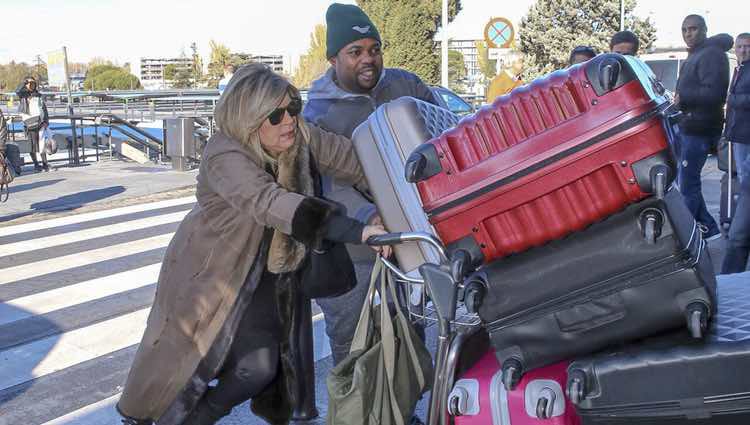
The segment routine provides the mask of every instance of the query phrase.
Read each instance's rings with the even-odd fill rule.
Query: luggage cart
[[[440,264],[426,263],[419,267],[421,277],[409,276],[396,265],[384,258],[380,258],[388,270],[393,273],[403,291],[411,320],[426,327],[438,325],[438,340],[434,363],[434,372],[427,419],[427,425],[444,425],[448,423],[448,397],[453,386],[455,368],[463,343],[472,335],[480,329],[480,321],[475,308],[482,301],[477,298],[482,293],[465,286],[464,279],[470,271],[470,259],[468,253],[461,250],[454,251],[449,258],[443,245],[434,235],[424,232],[406,232],[372,236],[366,243],[373,246],[393,245],[416,242],[429,244],[439,252],[441,259]]]

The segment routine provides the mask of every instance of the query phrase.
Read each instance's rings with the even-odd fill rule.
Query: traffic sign
[[[489,48],[506,48],[510,46],[513,41],[515,33],[513,25],[508,19],[501,17],[492,19],[486,24],[484,32],[485,40]]]

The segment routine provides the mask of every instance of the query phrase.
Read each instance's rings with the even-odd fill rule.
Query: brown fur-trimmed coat
[[[155,419],[159,425],[180,424],[221,367],[230,346],[236,325],[250,300],[265,267],[288,278],[294,273],[282,273],[297,268],[306,253],[302,245],[311,243],[320,236],[318,229],[331,211],[311,197],[312,185],[307,162],[311,153],[321,173],[334,175],[363,188],[366,182],[350,140],[310,126],[309,153],[299,135],[296,145],[279,158],[278,182],[264,168],[255,150],[218,133],[211,138],[206,147],[197,179],[197,204],[181,223],[166,252],[159,277],[156,296],[142,341],[137,352],[118,406],[120,412],[136,419]],[[291,412],[284,385],[294,376],[283,376],[275,385],[278,394],[267,394],[254,401],[253,410],[273,423],[284,423]],[[293,316],[291,307],[280,306],[282,315]],[[282,370],[289,354],[282,343]],[[291,282],[278,282],[280,287],[288,288]],[[277,293],[277,300],[291,295]],[[243,285],[249,272],[253,278]]]

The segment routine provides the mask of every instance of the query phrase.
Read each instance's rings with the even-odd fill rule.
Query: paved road
[[[97,424],[117,423],[113,408],[146,323],[163,254],[180,221],[194,205],[194,197],[179,198],[25,223],[0,228],[0,380],[0,424]],[[324,359],[329,354],[320,316],[316,316],[316,360]],[[248,417],[248,410],[241,408],[223,423],[232,424]]]

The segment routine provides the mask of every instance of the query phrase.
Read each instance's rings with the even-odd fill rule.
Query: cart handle
[[[401,232],[397,233],[390,233],[372,236],[367,239],[366,244],[372,246],[395,245],[407,242],[424,242],[434,247],[439,253],[444,260],[448,260],[444,246],[434,235],[426,232]]]

